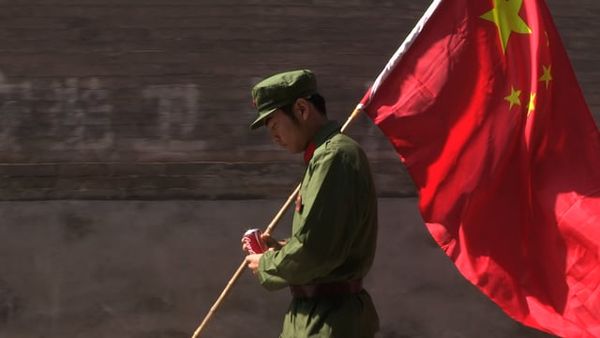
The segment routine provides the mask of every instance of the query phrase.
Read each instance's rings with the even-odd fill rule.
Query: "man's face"
[[[287,115],[283,111],[279,109],[272,114],[266,121],[266,127],[268,130],[273,141],[290,152],[293,153],[298,153],[304,151],[308,142],[304,134],[300,124],[294,121]]]

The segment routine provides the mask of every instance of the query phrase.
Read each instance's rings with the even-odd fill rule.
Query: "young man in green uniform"
[[[339,126],[327,119],[324,99],[318,94],[315,76],[308,70],[298,70],[274,75],[261,81],[252,90],[253,99],[258,111],[258,117],[251,125],[252,129],[265,125],[275,143],[295,154],[303,152],[307,166],[294,212],[291,237],[287,241],[279,243],[269,238],[264,238],[273,248],[263,254],[251,254],[246,257],[247,264],[265,288],[272,290],[289,287],[294,297],[284,320],[281,338],[327,337],[346,338],[372,338],[379,327],[377,314],[369,294],[362,288],[362,280],[372,265],[375,252],[377,227],[377,202],[368,162],[364,152],[354,140],[339,132]]]

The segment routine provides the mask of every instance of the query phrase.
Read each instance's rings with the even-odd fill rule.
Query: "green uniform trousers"
[[[308,299],[294,298],[284,319],[282,332],[279,338],[373,338],[378,329],[379,323],[378,317],[370,296],[364,289],[358,294]]]

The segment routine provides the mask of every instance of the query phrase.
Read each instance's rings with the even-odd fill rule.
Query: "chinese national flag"
[[[529,326],[563,337],[600,337],[600,135],[585,101],[548,9],[542,0],[436,0],[360,102],[363,108],[389,139],[405,164],[418,189],[420,211],[431,235],[454,262],[460,272],[513,318]]]

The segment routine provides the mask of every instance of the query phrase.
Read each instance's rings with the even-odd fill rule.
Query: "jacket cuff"
[[[286,280],[280,277],[274,275],[266,271],[266,267],[270,265],[268,263],[274,253],[273,251],[267,251],[260,258],[257,272],[257,276],[260,283],[264,288],[271,291],[280,289],[289,285]]]

